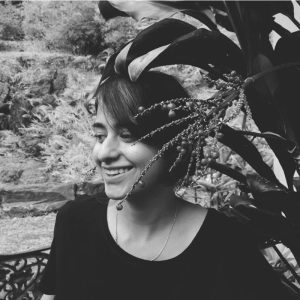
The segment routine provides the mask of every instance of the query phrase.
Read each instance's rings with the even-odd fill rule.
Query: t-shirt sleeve
[[[58,213],[56,217],[56,219],[54,229],[54,235],[47,264],[46,264],[44,272],[41,281],[39,285],[39,290],[43,293],[49,295],[55,295],[56,293],[56,244],[57,236],[59,228],[59,224],[60,214]]]

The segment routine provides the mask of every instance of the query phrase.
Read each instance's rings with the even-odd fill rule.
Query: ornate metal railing
[[[27,252],[23,252],[16,254],[0,254],[0,300],[35,300],[40,299],[41,295],[36,288],[40,280],[48,259],[50,247],[47,247]]]

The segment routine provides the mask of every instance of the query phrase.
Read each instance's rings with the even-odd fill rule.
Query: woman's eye
[[[130,131],[126,130],[122,130],[119,134],[119,136],[123,139],[127,141],[131,141],[130,142],[135,140],[135,138]]]
[[[102,143],[104,140],[106,136],[103,134],[96,133],[92,136],[96,139],[97,142]]]

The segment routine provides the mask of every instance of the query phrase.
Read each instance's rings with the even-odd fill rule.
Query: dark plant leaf
[[[215,17],[209,2],[205,1],[200,2],[196,1],[144,1],[141,3],[134,3],[124,2],[120,3],[105,1],[100,1],[98,5],[100,12],[104,18],[108,19],[113,18],[119,16],[130,16],[138,20],[145,18],[155,19],[157,20],[169,17],[173,14],[177,12],[181,12],[190,16],[198,20],[210,28],[214,30],[218,30],[216,23]]]
[[[259,194],[263,194],[267,192],[277,192],[288,193],[288,191],[283,185],[279,186],[275,183],[262,177],[257,174],[246,174],[246,177],[247,185],[249,189],[252,193]]]
[[[177,9],[183,13],[193,17],[201,22],[211,29],[214,30],[218,30],[216,23],[215,16],[212,9],[212,3],[208,1],[167,1],[169,2],[163,1],[157,1],[155,2],[163,4]]]
[[[224,164],[218,163],[214,161],[212,161],[209,163],[209,167],[226,175],[240,182],[245,184],[246,182],[246,178],[243,174],[238,171],[231,168]]]
[[[264,138],[268,141],[273,141],[278,143],[287,149],[291,152],[295,147],[295,143],[287,139],[276,133],[272,132],[261,132],[263,133],[256,132],[252,132],[240,130],[236,130],[240,133],[246,136],[258,137],[262,137]]]
[[[295,143],[283,137],[278,134],[271,132],[264,132],[260,135],[263,137],[268,141],[272,141],[277,142],[280,144],[281,144],[289,150],[293,149],[295,147]]]
[[[250,175],[246,175],[247,179],[247,185],[249,189],[254,197],[254,204],[259,208],[275,212],[280,214],[282,212],[287,216],[288,220],[292,222],[297,228],[300,233],[300,194],[296,192],[289,192],[286,188],[277,186],[273,183],[266,180],[257,175],[252,174]]]
[[[280,109],[282,113],[289,122],[290,125],[287,132],[287,137],[292,140],[297,144],[298,150],[300,149],[300,122],[298,105],[299,99],[298,93],[299,95],[298,89],[300,82],[300,67],[293,67],[284,69],[279,72],[280,84],[279,90],[276,96],[276,100]],[[275,57],[277,65],[282,65],[286,63],[300,62],[300,31],[292,33],[288,36],[282,37],[277,43],[275,49]]]
[[[253,118],[262,133],[266,131],[276,133],[285,138],[288,136],[288,132],[292,131],[290,121],[284,117],[274,99],[275,99],[278,92],[279,84],[277,75],[269,74],[258,80],[253,84],[248,87],[245,91],[249,105],[251,109]],[[295,169],[295,165],[293,160],[286,148],[274,141],[268,140],[269,144],[272,149],[279,160],[285,174],[287,182],[289,187],[292,188],[292,179]],[[269,68],[273,67],[273,65],[267,57],[263,55],[258,55],[254,60],[252,66],[252,71],[257,74],[258,73]]]
[[[106,5],[102,6],[101,4],[102,0],[101,0],[99,5],[100,13],[104,16],[110,16],[114,17],[119,16],[130,16],[138,21],[147,18],[159,20],[168,17],[174,13],[178,12],[178,9],[170,6],[166,0],[161,2],[157,1],[109,1],[110,6]],[[111,7],[114,7],[113,11]]]
[[[269,33],[272,29],[274,8],[271,8],[272,3],[262,2],[248,2],[226,1],[225,3],[228,13],[240,42],[241,47],[245,54],[247,62],[247,71],[248,75],[256,74],[274,66],[274,54],[273,49],[269,41]],[[274,132],[286,138],[287,131],[291,129],[289,122],[282,114],[280,108],[278,107],[274,98],[278,92],[279,86],[279,82],[277,74],[273,73],[269,73],[247,89],[246,92],[247,99],[251,109],[253,118],[261,131],[269,131]],[[284,170],[289,187],[292,188],[292,177],[295,170],[295,165],[292,158],[286,149],[271,140],[269,144],[279,160]]]
[[[273,21],[272,27],[274,31],[282,37],[290,35],[290,31],[285,28],[279,24],[277,22]]]
[[[161,53],[159,48],[157,55],[153,55],[153,53],[135,59],[129,66],[131,78],[135,80],[144,72],[154,67],[176,64],[183,64],[192,65],[210,71],[212,66],[216,67],[222,72],[228,72],[232,70],[235,70],[242,74],[245,73],[243,57],[239,48],[229,39],[221,33],[200,28],[192,32],[180,37],[173,42]]]
[[[279,13],[283,14],[289,17],[294,15],[294,9],[292,1],[277,1],[273,3],[271,6],[268,2],[262,1],[261,4],[261,8],[264,12],[266,11],[267,12],[272,16],[273,16]]]
[[[133,41],[132,45],[128,54],[126,62],[127,66],[136,58],[147,53],[152,50],[164,45],[167,45],[172,42],[177,38],[181,36],[196,30],[195,27],[183,21],[169,18],[157,22],[142,31],[137,35]]]
[[[101,14],[106,20],[120,16],[128,16],[127,14],[117,9],[113,6],[111,5],[109,1],[102,0],[98,2],[98,7]]]
[[[100,83],[95,93],[95,95],[98,94],[100,85],[102,83],[112,75],[115,73],[115,59],[117,56],[119,52],[115,52],[112,56],[111,55],[107,62],[102,74]]]
[[[290,248],[296,259],[299,265],[300,259],[300,245],[299,241],[300,237],[300,232],[285,218],[279,214],[264,210],[256,208],[252,206],[246,205],[238,205],[234,208],[243,214],[250,220],[248,225],[259,239],[263,238],[265,240],[274,239],[280,241]]]
[[[247,196],[242,196],[234,194],[230,196],[229,202],[232,207],[237,207],[235,206],[242,205],[249,206],[253,205],[253,203],[252,199]]]
[[[211,9],[208,8],[204,10],[183,10],[182,12],[198,20],[212,30],[214,30],[219,31],[217,25],[216,25],[217,23]]]
[[[247,66],[249,75],[257,73],[253,69],[253,62],[258,55],[263,55],[272,61],[273,49],[269,39],[269,34],[272,30],[273,16],[271,12],[273,3],[262,1],[226,1],[225,4],[227,8],[228,15],[231,20],[233,27],[234,28],[240,43],[241,47],[247,58]]]
[[[241,48],[245,55],[246,57],[247,53],[248,45],[247,37],[245,34],[245,29],[246,31],[244,17],[242,13],[241,7],[241,3],[237,1],[224,1],[224,5],[225,5],[228,17],[231,23],[233,29],[236,34],[240,44]]]
[[[234,31],[233,27],[227,14],[227,13],[218,9],[216,10],[216,14],[215,16],[217,24],[218,24],[223,27],[229,31]]]
[[[226,125],[223,125],[220,129],[220,131],[223,135],[219,140],[225,145],[229,147],[238,154],[246,161],[247,161],[252,168],[259,174],[270,181],[275,183],[281,186],[275,175],[271,169],[263,160],[260,154],[254,145],[246,138],[242,134],[237,131]]]
[[[299,217],[300,213],[300,197],[299,193],[293,192],[288,193],[283,191],[268,191],[261,194],[257,193],[254,196],[254,202],[257,207],[270,211],[279,213],[283,212],[289,221],[300,231],[300,221]]]
[[[163,54],[157,60],[152,62],[150,67],[157,66],[164,64],[174,64],[173,60],[179,59],[182,63],[191,64],[195,61],[195,66],[199,66],[207,70],[207,66],[211,64],[217,67],[225,72],[229,70],[235,70],[240,74],[245,74],[245,69],[243,69],[244,58],[239,48],[231,40],[221,33],[214,31],[210,31],[203,28],[200,28],[175,40]],[[191,63],[188,63],[190,59]]]

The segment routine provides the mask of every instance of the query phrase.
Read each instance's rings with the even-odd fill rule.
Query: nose
[[[120,147],[118,139],[115,137],[106,137],[104,141],[101,143],[97,142],[93,150],[94,158],[97,164],[105,163],[107,164],[112,161],[117,160],[120,154]]]

